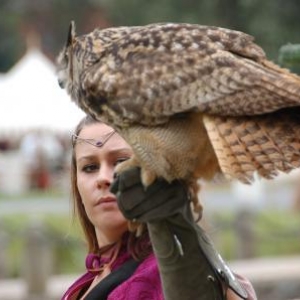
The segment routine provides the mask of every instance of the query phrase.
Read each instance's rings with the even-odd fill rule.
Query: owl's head
[[[74,63],[73,50],[73,46],[75,39],[75,22],[71,21],[69,28],[67,40],[66,44],[58,56],[56,65],[57,71],[58,82],[61,88],[66,89],[69,94],[71,95],[73,94],[74,82]]]

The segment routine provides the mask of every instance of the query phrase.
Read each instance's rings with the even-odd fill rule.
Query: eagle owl
[[[67,42],[57,61],[59,84],[65,88],[77,105],[87,113],[115,128],[133,149],[134,157],[130,160],[121,164],[118,171],[121,171],[133,165],[140,165],[142,169],[142,180],[145,185],[149,184],[157,177],[163,177],[169,181],[180,179],[186,181],[196,192],[198,179],[211,179],[218,173],[224,174],[226,178],[239,180],[246,183],[252,182],[254,172],[265,178],[273,178],[280,171],[286,173],[300,166],[300,77],[276,65],[267,59],[263,50],[253,42],[253,37],[242,32],[216,27],[191,24],[161,23],[144,26],[97,29],[86,35],[76,36],[74,22],[70,26]]]

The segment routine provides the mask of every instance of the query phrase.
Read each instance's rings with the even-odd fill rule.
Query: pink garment
[[[154,254],[150,254],[137,268],[132,276],[113,290],[108,297],[108,300],[130,300],[134,299],[149,300],[163,300],[163,294],[156,260]],[[63,296],[61,300],[76,300],[81,290],[89,287],[97,273],[90,270],[95,269],[108,261],[93,254],[89,254],[86,258],[86,264],[87,272],[74,282],[69,288]],[[130,258],[129,254],[123,251],[121,253],[112,266],[112,270],[115,270]]]
[[[163,300],[163,293],[156,259],[154,254],[150,254],[144,261],[140,263],[140,264],[131,277],[115,288],[108,296],[107,300]],[[102,264],[108,262],[104,259],[94,254],[89,254],[86,258],[86,264],[87,272],[74,282],[69,288],[63,296],[61,300],[76,300],[81,290],[89,287],[94,278],[98,274],[93,269],[99,268]],[[255,292],[250,282],[245,278],[239,275],[236,276],[238,280],[248,293],[248,300],[257,300]],[[131,257],[129,255],[126,251],[122,251],[112,266],[112,270],[115,270]]]
[[[242,276],[238,274],[234,274],[239,282],[244,288],[247,292],[248,296],[247,300],[257,300],[257,297],[254,289],[252,285],[249,280]]]
[[[133,300],[131,299],[140,300],[163,300],[163,295],[161,283],[158,269],[156,260],[154,254],[150,254],[138,267],[134,274],[130,278],[114,289],[108,297],[108,300]]]

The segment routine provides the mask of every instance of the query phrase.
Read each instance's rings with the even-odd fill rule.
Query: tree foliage
[[[225,27],[246,32],[254,36],[257,43],[263,47],[269,58],[276,61],[278,54],[278,49],[283,45],[289,43],[299,43],[299,34],[300,20],[299,16],[300,8],[300,0],[212,0],[208,1],[190,0],[78,0],[1,0],[0,5],[0,35],[1,39],[0,50],[0,72],[6,72],[26,51],[28,38],[32,32],[39,36],[42,50],[51,58],[55,58],[65,41],[68,27],[71,20],[76,20],[78,34],[86,33],[96,27],[101,27],[125,25],[143,25],[156,22],[184,22]]]
[[[282,46],[279,51],[279,63],[283,66],[290,69],[291,70],[296,73],[300,74],[300,44],[288,44]]]

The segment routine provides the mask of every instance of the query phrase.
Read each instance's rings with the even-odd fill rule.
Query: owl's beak
[[[58,83],[60,87],[60,88],[64,89],[65,87],[65,82],[64,81],[59,79],[58,82]]]

